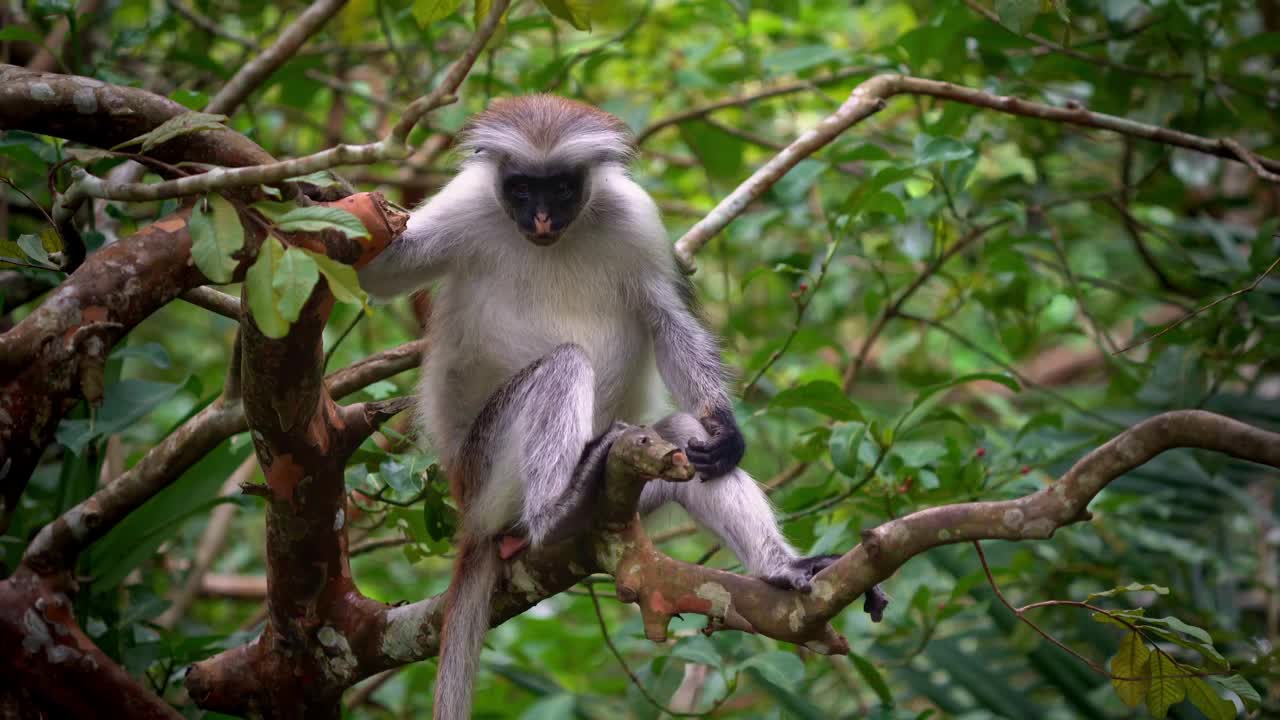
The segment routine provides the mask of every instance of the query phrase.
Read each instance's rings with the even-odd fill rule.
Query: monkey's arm
[[[697,416],[710,435],[707,441],[690,441],[686,454],[704,479],[720,477],[735,468],[745,453],[745,442],[733,416],[732,404],[725,387],[725,371],[721,362],[718,342],[695,315],[692,284],[673,267],[664,277],[652,279],[646,292],[648,317],[654,340],[655,353],[659,372],[681,408]]]
[[[413,211],[404,232],[368,265],[359,271],[359,279],[362,286],[372,297],[383,299],[410,292],[426,285],[445,274],[463,251],[465,238],[482,229],[484,224],[476,220],[486,215],[484,178],[479,170],[467,169],[460,173],[427,202]]]

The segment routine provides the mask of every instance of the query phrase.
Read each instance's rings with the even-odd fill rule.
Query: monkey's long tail
[[[479,540],[464,538],[461,543],[447,597],[434,699],[433,720],[469,720],[473,688],[484,638],[490,624],[490,601],[501,566],[496,543],[490,539]]]

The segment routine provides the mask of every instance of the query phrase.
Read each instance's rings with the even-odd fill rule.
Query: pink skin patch
[[[499,539],[499,555],[502,560],[508,560],[517,555],[529,546],[529,542],[527,538],[510,535],[502,535]]]

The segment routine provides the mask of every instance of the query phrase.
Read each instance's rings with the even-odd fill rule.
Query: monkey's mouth
[[[533,232],[525,232],[524,234],[527,240],[541,247],[546,247],[554,244],[560,239],[561,233],[559,230],[554,232],[545,232],[541,233]]]

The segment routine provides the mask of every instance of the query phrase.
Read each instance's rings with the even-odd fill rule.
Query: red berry
[[[809,288],[808,282],[801,282],[798,287],[801,292],[806,292]]]
[[[976,451],[976,455],[980,458],[986,456],[986,451],[984,447],[979,447]]]
[[[1021,474],[1025,475],[1030,473],[1031,469],[1029,466],[1025,465],[1021,467]]]

